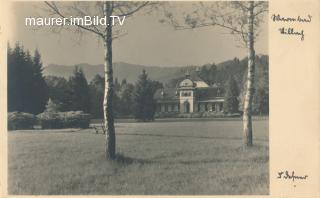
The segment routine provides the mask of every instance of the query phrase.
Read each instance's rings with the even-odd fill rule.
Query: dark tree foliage
[[[224,100],[225,98],[224,105],[224,112],[229,113],[238,113],[239,111],[239,99],[238,101],[239,93],[239,89],[237,83],[233,77],[230,77],[225,87],[225,93]]]
[[[118,78],[116,77],[114,81],[114,86],[115,92],[119,92],[121,87],[120,83],[118,82]]]
[[[119,112],[124,116],[131,116],[133,113],[133,106],[134,100],[133,102],[134,89],[135,89],[134,85],[129,83],[123,82],[121,85],[121,90],[120,94],[121,100],[121,104],[119,108]]]
[[[101,76],[97,74],[92,80],[90,83],[89,87],[90,91],[90,114],[95,118],[103,118],[103,109],[104,89],[104,77]],[[122,88],[118,81],[116,77],[114,81],[115,90],[114,88],[115,91],[113,95],[113,109],[115,117],[120,117],[124,115],[122,111],[123,107],[121,100],[121,90]]]
[[[212,64],[207,64],[202,66],[200,71],[199,75],[203,80],[209,84],[212,84],[216,82],[217,68],[217,67],[214,63]]]
[[[120,84],[121,88],[127,84],[127,80],[125,79],[124,78],[121,82],[121,86]]]
[[[44,107],[47,103],[48,99],[48,89],[44,78],[42,73],[43,69],[43,66],[41,61],[41,57],[39,52],[36,48],[33,59],[33,79],[31,83],[33,88],[30,91],[33,96],[33,100],[32,104],[33,104],[34,113],[38,113],[43,112],[44,108]]]
[[[259,88],[260,89],[256,90],[253,98],[253,114],[258,115],[268,115],[269,113],[269,91],[265,89]]]
[[[68,82],[65,78],[61,77],[51,76],[46,76],[45,79],[45,81],[47,85],[50,99],[56,104],[58,105],[58,110],[61,111],[67,111],[71,110],[72,99],[71,96],[72,96],[71,89]]]
[[[156,104],[155,106],[154,94],[156,89],[153,87],[155,83],[148,79],[147,73],[144,69],[141,75],[140,75],[137,83],[136,83],[134,95],[134,115],[135,119],[142,121],[150,121],[154,119],[155,110]]]
[[[70,77],[68,82],[71,90],[71,107],[70,105],[71,110],[78,111],[80,110],[86,112],[84,113],[88,113],[90,108],[90,101],[89,86],[86,79],[82,69],[76,66],[73,73],[73,76]]]
[[[8,62],[8,112],[14,111],[27,112],[34,114],[38,114],[44,110],[48,99],[48,95],[47,88],[44,78],[42,74],[42,67],[41,58],[37,49],[33,58],[28,50],[24,50],[23,46],[17,43],[14,49],[11,49],[9,45],[8,46],[7,58]]]
[[[103,118],[103,108],[104,90],[104,78],[101,76],[97,74],[92,80],[90,83],[89,87],[90,91],[90,114],[95,118]]]

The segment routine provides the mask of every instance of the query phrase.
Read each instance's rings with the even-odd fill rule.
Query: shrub
[[[72,111],[68,112],[44,112],[38,115],[39,122],[42,128],[45,129],[70,128],[88,128],[90,123],[90,118],[92,117],[88,114],[84,113],[81,111]]]
[[[66,128],[70,127],[81,128],[88,128],[90,123],[90,118],[91,118],[90,114],[86,114],[81,111],[71,111],[69,112],[64,112],[62,113],[63,119],[63,123]]]
[[[8,129],[11,130],[28,129],[32,129],[34,125],[36,122],[36,118],[33,114],[22,112],[9,112],[8,115]]]
[[[59,113],[51,112],[44,112],[38,115],[37,116],[40,126],[41,124],[42,129],[54,129],[63,128],[63,121],[60,117]]]

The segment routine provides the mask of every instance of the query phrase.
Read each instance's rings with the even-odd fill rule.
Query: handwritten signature
[[[308,177],[308,175],[299,176],[295,175],[295,172],[293,171],[292,170],[289,174],[289,171],[280,171],[279,173],[278,171],[278,175],[277,179],[292,180],[294,182],[296,180],[306,180]]]
[[[286,23],[284,24],[293,23],[311,23],[312,21],[312,16],[308,14],[306,17],[299,16],[295,17],[288,17],[282,16],[279,14],[273,14],[271,17],[272,21],[275,22]],[[281,35],[292,36],[296,36],[300,37],[300,41],[304,41],[305,35],[305,31],[302,29],[297,30],[296,27],[281,27],[278,29]]]
[[[274,22],[294,22],[307,23],[311,23],[312,17],[311,15],[307,15],[307,17],[300,17],[302,16],[294,17],[284,17],[279,14],[273,14],[271,17],[271,18],[273,21]]]
[[[301,30],[297,31],[293,28],[287,28],[281,27],[283,28],[279,28],[280,34],[287,35],[295,35],[300,36],[301,41],[303,41],[305,36],[304,31],[305,30]]]

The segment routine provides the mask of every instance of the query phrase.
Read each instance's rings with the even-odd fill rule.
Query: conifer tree
[[[29,51],[22,48],[24,47],[17,43],[13,51],[8,45],[8,111],[17,111],[26,112],[30,113],[37,114],[43,111],[47,102],[48,97],[46,84],[44,78],[42,74],[42,65],[40,55],[37,49],[34,57],[32,57]]]
[[[224,104],[224,112],[229,113],[237,113],[239,110],[239,102],[238,98],[239,96],[239,89],[237,85],[237,83],[233,77],[231,76],[228,81],[226,87],[225,97]]]
[[[82,69],[77,66],[76,66],[73,73],[73,77],[72,75],[69,80],[69,85],[71,89],[71,99],[72,101],[71,106],[71,110],[76,110],[74,111],[80,110],[85,112],[88,113],[90,108],[90,102],[89,87],[86,79]]]
[[[101,108],[103,104],[104,88],[104,78],[98,74],[91,80],[89,87],[90,91],[90,114],[95,118],[103,118],[103,108]]]
[[[44,78],[42,73],[43,69],[40,53],[39,53],[38,49],[36,49],[34,55],[32,62],[33,62],[32,69],[33,71],[32,88],[33,89],[29,90],[32,96],[33,104],[33,112],[36,114],[43,112],[47,103],[48,99],[48,89]]]
[[[154,93],[154,90],[152,86],[152,83],[148,78],[147,74],[145,70],[143,70],[135,87],[134,100],[134,116],[137,120],[144,121],[150,121],[154,119],[155,109],[155,101],[153,97]]]
[[[133,84],[129,83],[125,82],[127,81],[122,81],[121,86],[121,102],[120,111],[122,115],[124,115],[128,116],[133,114],[133,100],[134,88],[135,88]]]

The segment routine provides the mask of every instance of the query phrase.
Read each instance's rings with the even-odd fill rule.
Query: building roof
[[[179,83],[178,87],[179,85],[179,88],[186,87],[195,87],[196,85],[191,79],[187,78],[183,80]]]
[[[224,93],[222,88],[216,84],[212,86],[210,86],[205,82],[197,75],[192,75],[187,74],[185,79],[184,79],[179,83],[178,83],[176,88],[162,88],[157,90],[154,96],[156,100],[164,102],[175,102],[180,99],[179,98],[179,90],[190,89],[194,89],[196,98],[199,101],[205,101],[214,100],[222,97]]]
[[[196,88],[202,88],[209,87],[209,85],[205,82],[201,80],[202,81],[194,81],[196,85]]]
[[[155,99],[160,100],[178,100],[177,89],[175,88],[161,88],[156,91],[155,96],[154,94]]]
[[[205,88],[198,88],[196,94],[197,94],[197,98],[201,100],[210,99],[217,97],[220,97],[224,95],[223,90],[221,87],[209,87]]]

